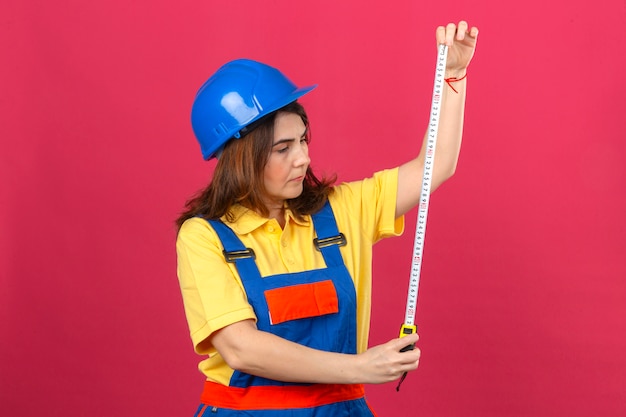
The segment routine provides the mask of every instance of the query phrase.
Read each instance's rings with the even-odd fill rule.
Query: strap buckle
[[[254,250],[250,248],[246,248],[245,250],[239,250],[227,252],[226,250],[223,250],[223,254],[226,261],[230,263],[234,263],[236,261],[240,259],[250,258],[255,259],[256,257]]]
[[[326,247],[334,245],[343,246],[347,245],[347,241],[343,233],[339,233],[339,235],[334,236],[320,239],[316,237],[313,241],[315,246],[318,251]]]

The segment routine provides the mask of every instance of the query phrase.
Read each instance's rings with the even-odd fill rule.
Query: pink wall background
[[[416,152],[427,121],[435,62],[434,27],[463,17],[482,29],[477,54],[470,70],[465,140],[457,175],[432,196],[418,313],[423,360],[398,394],[394,384],[367,387],[368,395],[380,416],[626,416],[626,142],[624,69],[626,62],[626,5],[622,0],[590,1],[465,2],[259,1],[33,1],[5,0],[0,6],[0,121],[0,410],[10,416],[192,416],[203,384],[188,336],[175,271],[174,220],[186,198],[205,183],[214,165],[202,161],[188,121],[191,102],[198,86],[224,61],[238,57],[258,58],[281,68],[297,83],[319,83],[319,88],[303,100],[313,120],[313,162],[319,171],[337,172],[341,180],[355,179],[398,164]],[[415,218],[411,213],[405,235],[376,246],[372,343],[382,342],[396,336],[403,318]]]

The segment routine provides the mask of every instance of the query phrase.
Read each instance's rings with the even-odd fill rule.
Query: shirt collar
[[[233,221],[229,221],[226,215],[222,216],[221,220],[238,234],[242,235],[250,233],[266,224],[270,219],[260,215],[254,211],[239,204],[236,204],[230,207],[229,211],[232,216]],[[306,216],[301,220],[296,219],[291,210],[285,207],[285,218],[287,223],[293,222],[301,226],[307,226],[310,222],[310,216]]]

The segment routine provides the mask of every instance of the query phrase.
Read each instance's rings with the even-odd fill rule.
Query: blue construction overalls
[[[339,233],[331,207],[328,203],[312,217],[317,237],[313,243],[322,253],[327,268],[308,271],[261,277],[254,259],[254,252],[246,247],[229,227],[220,221],[209,220],[223,244],[226,261],[235,263],[250,303],[255,311],[258,329],[315,349],[350,354],[356,354],[356,294],[353,281],[343,261],[339,246],[346,244],[345,236]],[[207,381],[201,398],[201,405],[194,417],[224,417],[239,416],[262,417],[338,417],[375,416],[365,402],[363,385],[319,384],[298,384],[272,380],[235,371],[228,386]]]

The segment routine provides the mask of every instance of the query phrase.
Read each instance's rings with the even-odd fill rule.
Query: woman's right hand
[[[415,344],[419,338],[417,334],[411,334],[404,337],[390,340],[390,341],[380,345],[374,346],[358,356],[361,363],[362,381],[366,383],[375,384],[390,382],[398,379],[406,372],[415,370],[418,366],[420,357],[420,350],[416,347],[412,350],[400,351],[407,346]]]

